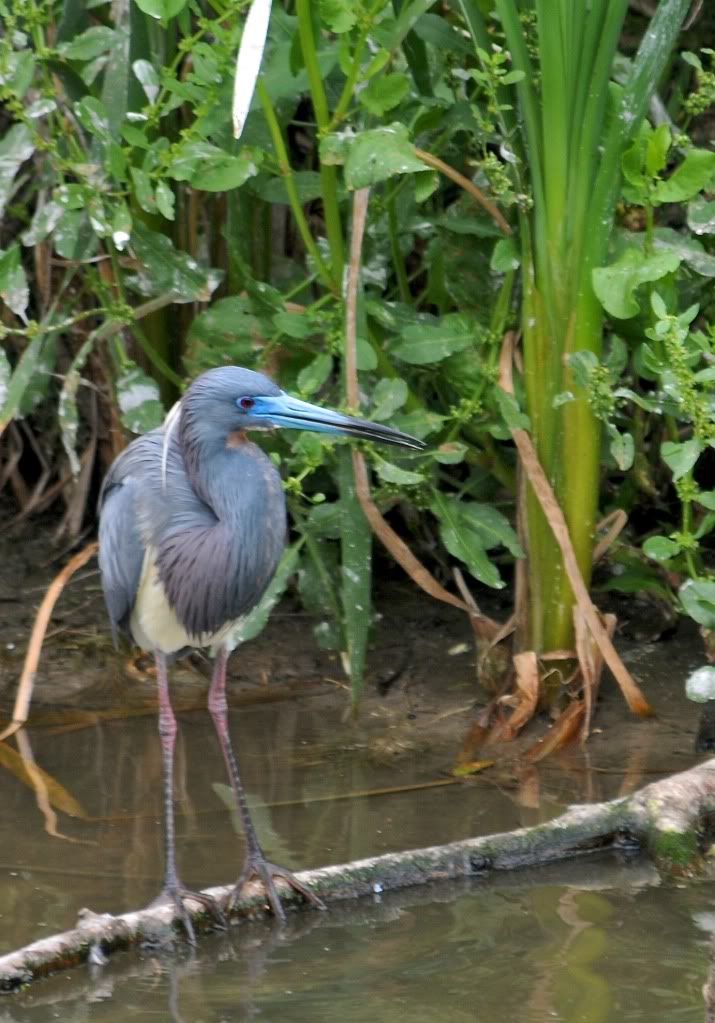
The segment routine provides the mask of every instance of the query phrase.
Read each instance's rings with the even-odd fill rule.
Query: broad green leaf
[[[446,417],[422,408],[407,413],[403,412],[396,412],[391,419],[391,426],[410,435],[422,440],[441,429]]]
[[[458,464],[463,461],[468,449],[466,443],[454,442],[445,442],[431,452],[432,455],[436,461],[442,464]]]
[[[330,375],[333,365],[333,359],[330,353],[325,352],[319,354],[306,366],[298,373],[297,382],[300,392],[307,395],[313,395],[321,388]]]
[[[37,206],[34,213],[29,227],[19,236],[24,246],[33,246],[44,240],[53,230],[63,213],[63,206],[53,200]]]
[[[255,346],[264,333],[261,321],[253,312],[250,299],[244,296],[232,296],[216,302],[194,319],[188,334],[189,361],[194,372],[224,363],[252,366],[255,361]]]
[[[182,11],[187,4],[189,0],[134,0],[138,7],[146,14],[156,19],[166,20],[174,17]]]
[[[267,202],[288,205],[289,199],[283,176],[268,176],[264,174],[256,178],[250,186],[251,191]],[[293,173],[292,178],[301,204],[312,202],[322,195],[322,187],[320,175],[317,171],[300,171]]]
[[[630,433],[622,433],[614,428],[610,441],[610,451],[620,471],[624,472],[631,468],[633,464],[635,453],[635,447],[633,438]]]
[[[351,0],[318,0],[318,9],[321,21],[333,32],[337,34],[342,34],[350,31],[357,24],[358,12],[357,5]]]
[[[97,25],[89,28],[69,42],[60,43],[58,50],[63,57],[70,60],[89,60],[108,51],[115,45],[116,34],[113,28],[102,25]]]
[[[402,5],[397,18],[387,37],[383,40],[383,44],[389,51],[395,51],[403,42],[405,38],[422,16],[434,6],[436,0],[407,0]]]
[[[59,335],[56,331],[44,335],[44,342],[41,346],[31,375],[19,401],[18,414],[21,418],[30,415],[46,398],[53,382],[53,375],[57,370],[58,342]]]
[[[369,415],[373,420],[382,421],[390,419],[395,412],[405,404],[408,396],[408,387],[406,382],[400,378],[381,378],[373,389],[372,398],[373,406]]]
[[[29,299],[29,288],[27,278],[21,260],[20,245],[16,243],[5,251],[0,250],[0,298],[11,310],[15,315],[26,322],[26,312]]]
[[[238,155],[231,155],[218,147],[202,140],[181,145],[168,167],[167,174],[176,180],[189,181],[193,188],[208,191],[226,191],[239,187],[258,173],[263,154],[262,151],[246,146],[242,147]]]
[[[680,601],[685,611],[693,620],[709,629],[715,628],[715,581],[701,579],[686,581],[679,590]]]
[[[91,227],[87,213],[85,209],[67,209],[60,218],[52,235],[53,245],[58,255],[65,259],[81,261],[92,257],[97,247],[97,239]]]
[[[654,246],[656,251],[669,252],[676,254],[682,262],[686,263],[698,274],[708,277],[715,277],[715,256],[706,251],[702,243],[690,235],[681,233],[672,228],[663,227],[655,229],[654,236]]]
[[[364,372],[371,372],[377,368],[377,355],[370,341],[365,337],[359,334],[356,340],[356,359],[357,369]]]
[[[491,269],[497,272],[504,273],[518,268],[520,264],[520,257],[516,242],[513,236],[502,238],[497,241],[494,248],[490,263]]]
[[[161,425],[164,418],[164,409],[161,401],[157,384],[136,365],[132,364],[122,369],[116,382],[118,402],[123,425],[132,433],[143,434]]]
[[[143,265],[146,272],[137,282],[143,293],[155,294],[172,293],[176,302],[207,301],[220,282],[221,274],[217,271],[202,267],[188,254],[177,249],[166,235],[151,230],[140,221],[136,221],[130,242],[137,258]]]
[[[465,349],[474,344],[476,329],[476,322],[470,315],[461,313],[450,313],[433,325],[419,324],[408,326],[403,330],[400,341],[392,348],[392,354],[405,362],[418,365],[425,365],[438,362],[449,356]]]
[[[34,145],[30,131],[25,125],[14,125],[7,132],[0,142],[0,218],[3,213],[11,192],[14,179],[21,164],[31,156],[34,151]]]
[[[0,433],[4,430],[11,420],[21,413],[21,404],[26,391],[41,362],[43,347],[46,340],[46,335],[39,335],[32,339],[23,352],[9,380],[6,384],[4,399],[0,409]]]
[[[696,235],[711,234],[715,234],[715,200],[709,200],[702,196],[698,196],[689,203],[687,209],[687,222],[689,227]]]
[[[671,135],[670,128],[667,123],[663,123],[651,132],[646,145],[645,158],[645,166],[648,174],[652,179],[656,176],[665,168],[671,143]]]
[[[504,584],[495,565],[491,562],[486,552],[482,538],[478,532],[466,525],[459,512],[459,500],[437,493],[432,505],[432,509],[440,524],[440,535],[449,553],[463,562],[475,578],[493,588],[502,588]]]
[[[647,557],[659,562],[666,561],[676,556],[680,553],[681,549],[680,545],[675,541],[665,536],[651,536],[643,543],[643,550]]]
[[[140,207],[145,211],[152,214],[156,213],[158,208],[150,175],[143,169],[136,167],[131,167],[130,172],[134,188],[134,195]]]
[[[678,480],[689,472],[698,460],[702,450],[701,445],[697,438],[691,438],[684,442],[665,442],[661,444],[660,452],[663,459],[672,471],[674,480]]]
[[[494,396],[505,424],[511,430],[529,430],[531,426],[530,420],[527,414],[522,411],[514,395],[508,393],[500,387],[494,387]]]
[[[155,191],[155,197],[156,205],[160,213],[168,220],[174,220],[174,216],[175,196],[170,186],[164,180],[160,180],[157,184]]]
[[[393,464],[379,457],[374,463],[377,474],[381,479],[388,483],[399,485],[414,485],[424,482],[424,477],[422,474],[407,470]]]
[[[116,206],[111,228],[113,242],[118,251],[123,251],[130,239],[133,225],[131,214],[127,205],[124,201],[119,201]]]
[[[684,202],[692,198],[707,186],[715,170],[715,152],[702,149],[692,149],[686,155],[683,161],[666,181],[657,182],[652,196],[656,203]]]
[[[132,69],[137,79],[140,83],[148,101],[153,104],[158,96],[160,89],[160,80],[156,69],[150,61],[145,59],[136,59],[132,65]]]
[[[517,559],[525,556],[515,532],[506,517],[492,505],[467,500],[458,502],[459,513],[462,521],[479,534],[485,548],[489,550],[500,545],[505,546]]]
[[[638,314],[640,306],[634,294],[640,285],[658,280],[677,269],[681,261],[677,253],[670,251],[658,251],[647,257],[637,248],[627,248],[617,261],[609,266],[596,268],[592,272],[593,288],[601,303],[609,314],[617,318],[628,319]]]
[[[711,490],[709,491],[704,491],[699,493],[696,501],[708,510],[715,511],[715,490]]]
[[[299,552],[304,541],[300,540],[285,550],[277,569],[269,585],[259,603],[245,616],[241,619],[236,631],[235,636],[241,644],[256,637],[264,628],[273,609],[285,591],[291,577],[297,569]]]
[[[410,90],[410,79],[405,73],[397,72],[373,77],[365,88],[358,95],[359,101],[369,112],[378,117],[382,117],[385,113],[397,107],[408,94]]]
[[[345,163],[345,178],[348,188],[357,189],[373,185],[395,175],[425,171],[425,165],[415,154],[415,147],[409,139],[407,127],[398,123],[393,124],[360,133],[351,140]]]
[[[282,310],[273,315],[273,323],[277,329],[289,337],[300,340],[308,338],[315,332],[315,326],[310,316],[302,312]]]

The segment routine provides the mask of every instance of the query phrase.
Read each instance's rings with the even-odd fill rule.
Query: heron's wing
[[[115,460],[102,485],[99,501],[99,564],[104,595],[115,643],[120,630],[127,630],[140,581],[145,551],[145,546],[140,526],[140,511],[144,480],[160,470],[161,450],[161,436],[158,430],[134,440]]]

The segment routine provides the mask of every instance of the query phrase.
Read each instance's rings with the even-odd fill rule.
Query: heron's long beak
[[[357,438],[419,450],[425,447],[422,441],[387,426],[356,418],[306,402],[284,393],[277,396],[262,396],[257,399],[253,415],[257,417],[268,419],[276,427],[346,435]]]

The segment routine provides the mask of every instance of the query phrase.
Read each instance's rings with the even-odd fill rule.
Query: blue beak
[[[253,418],[269,420],[272,425],[279,428],[298,429],[340,435],[419,450],[425,447],[422,441],[387,426],[360,419],[312,404],[293,397],[284,392],[276,396],[264,396],[256,397],[254,406],[250,413]]]

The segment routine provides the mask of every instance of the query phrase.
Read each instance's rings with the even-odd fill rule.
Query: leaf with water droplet
[[[425,171],[425,164],[416,156],[414,144],[409,139],[407,128],[399,123],[359,133],[350,142],[345,165],[345,179],[349,189],[357,189],[370,186],[387,179],[391,176]]]
[[[156,382],[139,367],[131,362],[121,370],[116,383],[119,408],[123,425],[130,431],[136,434],[143,434],[161,425],[164,418],[164,411]]]
[[[0,297],[16,316],[27,323],[26,312],[29,301],[29,288],[27,278],[21,260],[20,245],[16,243],[5,251],[0,250]]]

